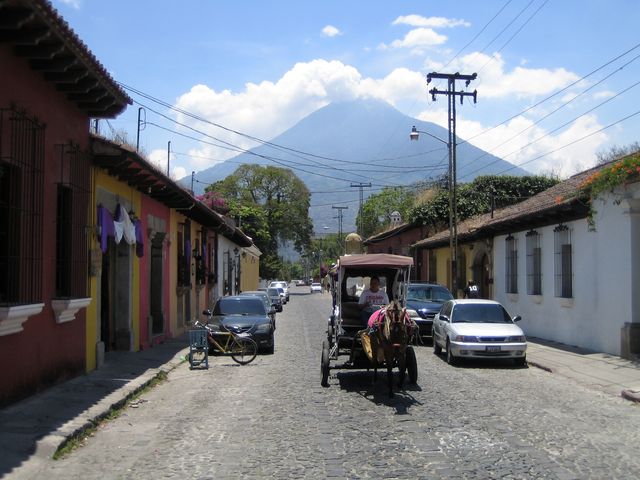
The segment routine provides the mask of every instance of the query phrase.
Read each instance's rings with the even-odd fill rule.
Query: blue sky
[[[478,104],[467,102],[458,109],[458,136],[535,173],[555,173],[564,177],[594,165],[597,153],[639,141],[640,113],[640,37],[637,33],[640,5],[636,0],[529,0],[437,1],[327,0],[318,1],[260,0],[226,1],[110,0],[53,0],[53,5],[119,83],[230,129],[269,141],[315,110],[333,101],[372,97],[383,99],[413,117],[447,126],[446,98],[432,103],[425,77],[429,71],[479,73],[469,88],[478,90]],[[171,141],[171,173],[176,179],[233,156],[233,152],[182,136],[202,137],[170,121],[175,120],[244,149],[257,146],[246,137],[194,120],[129,90],[130,97],[150,108],[146,112],[147,124],[140,137],[140,144],[151,160],[166,168],[167,142]],[[129,140],[135,144],[138,104],[134,104],[122,115],[100,128],[127,132]],[[409,125],[389,134],[408,135]]]

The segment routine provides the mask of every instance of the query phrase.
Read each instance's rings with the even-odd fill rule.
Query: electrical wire
[[[576,121],[615,99],[635,87],[640,85],[640,81],[638,81],[623,90],[615,95],[606,99],[606,100],[591,108],[582,114],[564,123],[552,130],[521,147],[507,154],[500,157],[500,161],[514,154],[524,150],[530,146],[545,138],[549,137],[563,128]],[[495,160],[487,164],[462,176],[461,178],[465,178],[482,169],[497,162],[499,160]],[[485,153],[468,163],[470,165],[487,154]]]
[[[546,97],[527,108],[511,116],[499,123],[459,142],[458,145],[471,142],[471,141],[497,128],[522,115],[536,108],[574,86],[587,79],[596,73],[632,52],[640,47],[640,43],[638,43],[627,50],[610,60],[573,82],[561,89]]]

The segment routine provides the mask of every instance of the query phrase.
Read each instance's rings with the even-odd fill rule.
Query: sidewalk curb
[[[111,411],[119,409],[126,405],[128,401],[158,378],[165,374],[169,373],[185,362],[185,355],[188,349],[183,349],[177,353],[171,360],[162,366],[157,368],[151,369],[143,375],[127,385],[123,386],[120,392],[117,392],[118,400],[105,401],[104,405],[100,405],[99,411],[90,417],[85,419],[84,423],[75,427],[71,432],[63,427],[39,440],[36,445],[36,450],[39,456],[46,456],[46,458],[52,459],[56,453],[62,449],[71,441],[81,437],[88,431],[94,428],[109,415]]]

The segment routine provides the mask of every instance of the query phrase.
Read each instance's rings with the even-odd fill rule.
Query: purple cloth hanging
[[[115,237],[115,231],[114,220],[112,215],[110,211],[101,205],[97,206],[98,225],[100,228],[100,244],[102,253],[106,253],[108,245],[108,237]]]
[[[138,218],[134,223],[135,228],[136,250],[136,254],[139,258],[144,256],[144,239],[142,229],[142,223]]]

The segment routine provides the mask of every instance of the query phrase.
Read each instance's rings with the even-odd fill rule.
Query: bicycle
[[[211,348],[220,353],[230,355],[235,362],[241,365],[245,365],[251,362],[256,358],[258,347],[254,340],[236,333],[224,327],[220,329],[215,329],[208,324],[203,324],[196,319],[193,326],[206,329],[208,341]],[[220,338],[225,337],[224,341],[219,342],[216,337]],[[205,310],[204,315],[208,314]]]

